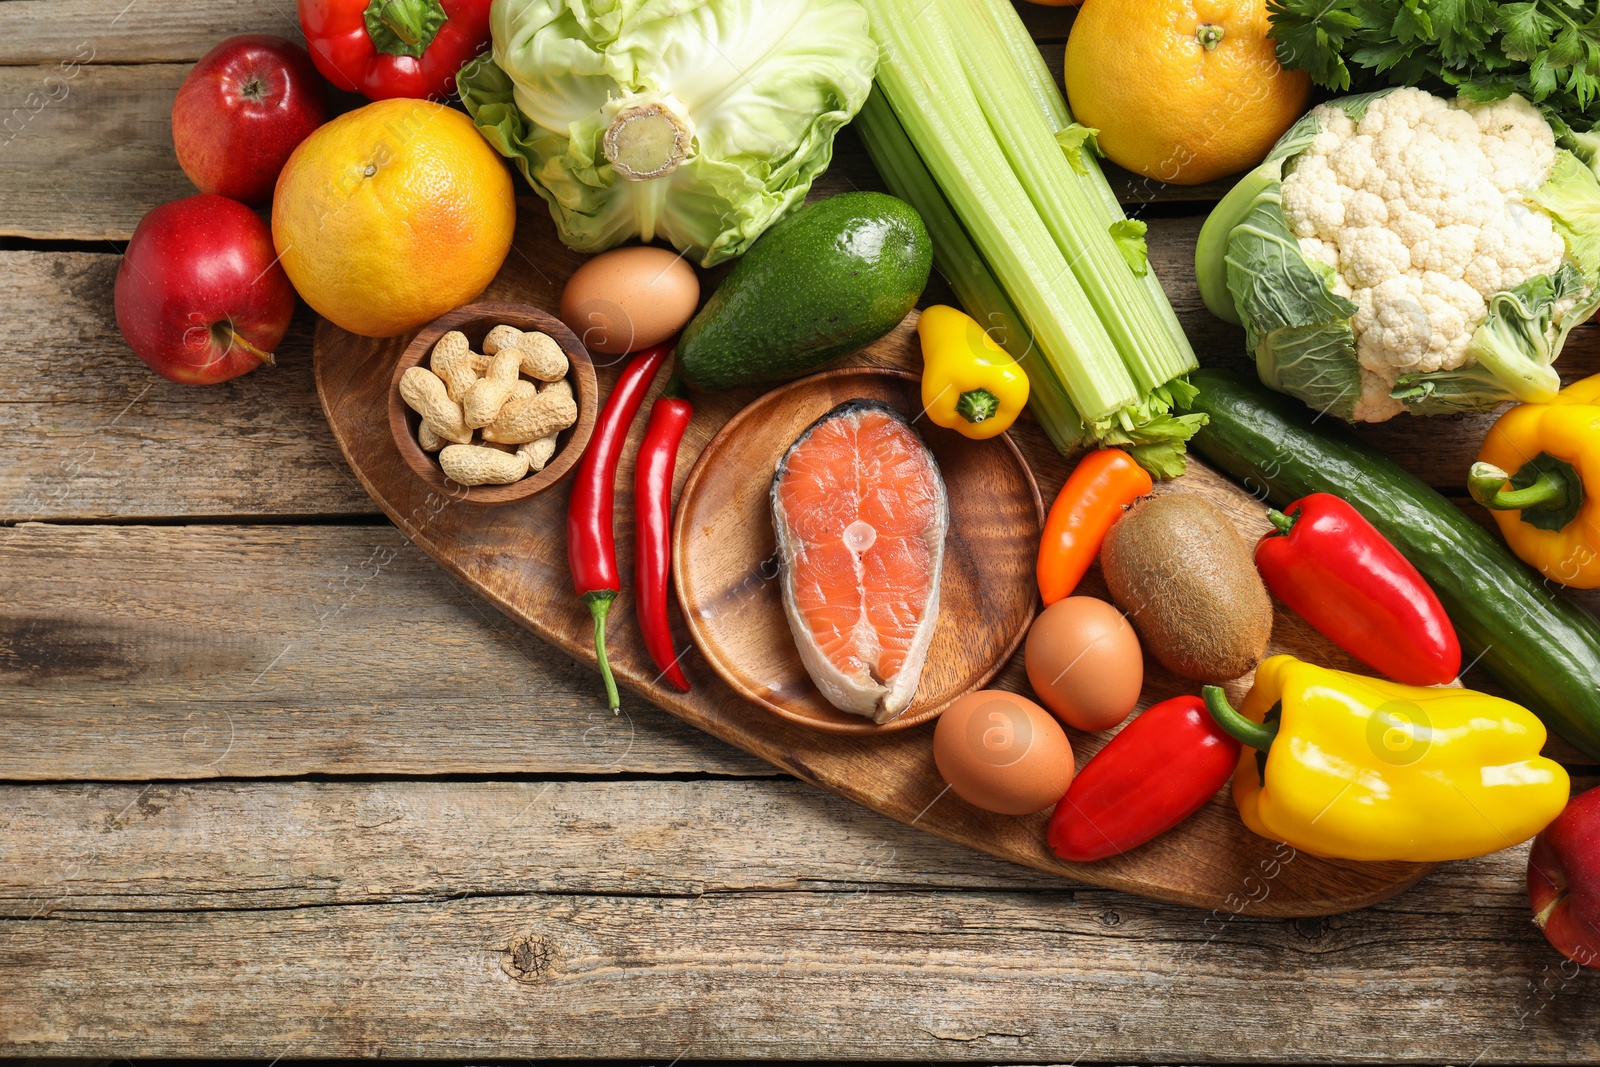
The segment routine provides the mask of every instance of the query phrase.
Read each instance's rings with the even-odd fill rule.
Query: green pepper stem
[[[1294,526],[1298,516],[1290,516],[1275,509],[1268,508],[1267,517],[1274,527],[1277,534],[1288,535]]]
[[[1495,465],[1484,462],[1473,463],[1469,474],[1468,487],[1472,498],[1487,509],[1509,511],[1536,510],[1560,510],[1569,504],[1569,481],[1551,469],[1541,472],[1533,483],[1522,489],[1510,490],[1504,488],[1511,476]]]
[[[611,605],[618,594],[616,590],[602,589],[584,594],[582,598],[589,608],[594,621],[595,642],[598,664],[604,683],[609,706],[615,715],[620,713],[620,697],[608,659],[606,645],[606,620]]]
[[[1255,722],[1246,718],[1230,705],[1222,688],[1215,686],[1205,686],[1202,690],[1202,696],[1208,711],[1219,727],[1246,746],[1265,752],[1270,748],[1277,735],[1277,727]]]
[[[999,400],[991,391],[982,388],[960,393],[955,406],[956,413],[969,423],[980,423],[994,416],[999,406]]]
[[[689,399],[687,382],[680,371],[675,366],[670,376],[658,399]]]
[[[370,0],[363,16],[374,48],[380,53],[420,58],[432,43],[440,29],[448,18],[438,0]]]

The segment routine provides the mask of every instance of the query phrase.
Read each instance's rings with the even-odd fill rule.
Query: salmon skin
[[[854,399],[838,405],[809,426],[786,451],[777,466],[770,491],[784,607],[801,659],[820,692],[836,708],[884,723],[911,705],[938,620],[940,581],[949,511],[945,485],[931,452],[899,412],[876,400]]]

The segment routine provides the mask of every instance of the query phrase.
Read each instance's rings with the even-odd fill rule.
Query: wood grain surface
[[[510,773],[605,775],[648,773],[772,774],[770,766],[635,701],[618,718],[596,705],[592,672],[515,625],[427,558],[391,526],[58,526],[27,524],[0,531],[0,574],[7,575],[0,627],[0,779],[174,779],[318,774],[411,775]]]
[[[121,344],[109,303],[121,243],[149,206],[191,192],[171,153],[166,113],[188,65],[230,32],[299,33],[287,0],[6,0],[0,3],[0,300],[11,387],[0,395],[0,523],[0,737],[0,890],[0,1051],[27,1056],[323,1056],[752,1058],[1034,1062],[1575,1062],[1595,1060],[1600,987],[1565,968],[1527,919],[1520,849],[1435,869],[1412,891],[1347,916],[1286,920],[1257,916],[1252,899],[1277,881],[1253,881],[1219,914],[1145,901],[1000,861],[883,818],[633,700],[618,720],[596,714],[590,669],[507,619],[381,520],[341,456],[314,397],[310,317],[303,308],[274,368],[202,390],[154,378]],[[1148,207],[1152,260],[1205,364],[1246,367],[1239,334],[1203,312],[1187,265],[1206,205],[1229,184],[1171,190],[1112,173],[1127,202]],[[1396,421],[1360,433],[1430,483],[1455,494],[1489,418]],[[849,130],[817,194],[881,186]],[[1019,4],[1054,65],[1072,9]],[[1600,370],[1600,330],[1576,332],[1559,364],[1567,380]],[[951,301],[937,277],[924,299]]]
[[[1,789],[0,1034],[20,1054],[88,1055],[135,1048],[150,1055],[485,1057],[814,1058],[1031,1063],[1162,1062],[1178,1047],[1193,1061],[1349,1062],[1445,1060],[1458,1063],[1581,1062],[1599,1056],[1593,983],[1561,969],[1530,922],[1520,883],[1524,849],[1437,868],[1418,889],[1350,916],[1282,921],[1234,907],[1206,913],[1071,885],[892,823],[801,782],[290,782],[41,786]]]
[[[986,685],[1024,641],[1039,602],[1033,571],[1044,520],[1043,501],[1029,468],[1008,436],[979,445],[923,419],[919,378],[907,372],[841,367],[772,390],[722,426],[698,457],[679,495],[673,527],[673,576],[682,620],[704,658],[740,696],[781,716],[816,729],[868,737],[931,721],[954,700]],[[885,403],[914,425],[934,458],[945,487],[949,511],[936,623],[914,699],[899,715],[883,724],[834,708],[816,687],[800,658],[781,596],[771,495],[776,468],[796,438],[838,405],[860,398]]]

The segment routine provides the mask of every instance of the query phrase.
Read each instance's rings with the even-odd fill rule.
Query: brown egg
[[[591,258],[574,272],[563,291],[560,317],[590,351],[605,354],[623,354],[664,342],[681,330],[695,312],[699,299],[699,282],[693,267],[682,257],[669,249],[650,246],[630,246],[614,249]]]
[[[1031,628],[1025,645],[1025,665],[1030,682],[1039,700],[1067,725],[1088,732],[1106,731],[1124,720],[1135,708],[1143,685],[1143,658],[1137,635],[1122,613],[1110,603],[1091,597],[1075,596],[1059,600],[1040,615]]]
[[[960,698],[941,714],[934,735],[934,758],[940,774],[956,794],[975,806],[998,814],[1019,815],[1040,811],[1060,801],[1075,771],[1074,753],[1062,727],[1041,707],[1020,695],[998,690],[982,690]]]

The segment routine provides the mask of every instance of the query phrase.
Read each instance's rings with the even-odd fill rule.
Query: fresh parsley
[[[1330,90],[1363,92],[1398,84],[1455,92],[1475,100],[1489,101],[1518,93],[1540,105],[1558,130],[1589,131],[1600,121],[1600,7],[1595,0],[1285,0],[1267,0],[1279,63],[1288,68],[1305,70],[1315,83]]]

